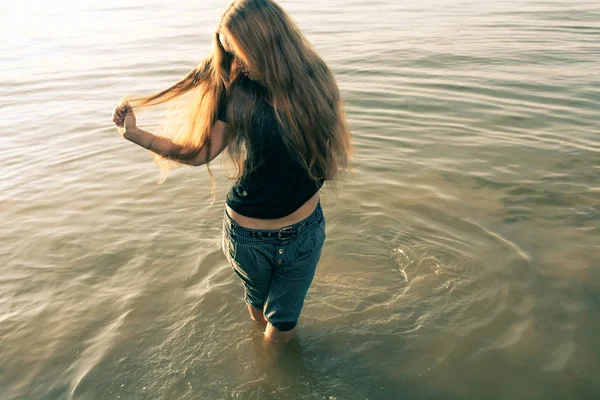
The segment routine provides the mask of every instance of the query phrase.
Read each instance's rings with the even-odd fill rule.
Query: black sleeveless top
[[[245,173],[233,186],[226,199],[226,204],[237,213],[250,218],[271,219],[278,219],[293,213],[314,195],[322,187],[324,180],[313,181],[295,155],[288,149],[281,136],[281,128],[276,118],[274,109],[265,103],[265,107],[253,119],[251,136],[245,168]],[[222,104],[219,108],[218,119],[227,123],[227,112],[226,105]],[[251,162],[250,157],[254,157],[255,162]]]

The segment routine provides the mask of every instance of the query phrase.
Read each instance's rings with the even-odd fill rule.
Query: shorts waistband
[[[279,229],[269,230],[248,228],[241,226],[233,220],[225,208],[224,227],[229,234],[238,238],[242,238],[247,242],[263,242],[267,241],[280,242],[285,242],[294,238],[303,232],[309,231],[317,227],[319,222],[324,218],[320,200],[313,213],[303,220],[290,226]]]

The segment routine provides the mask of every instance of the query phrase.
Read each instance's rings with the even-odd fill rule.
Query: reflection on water
[[[600,314],[599,229],[599,103],[600,6],[594,2],[564,1],[489,2],[438,0],[423,3],[314,1],[283,3],[336,73],[345,100],[356,153],[347,179],[322,194],[329,238],[301,319],[298,338],[287,346],[265,343],[260,329],[250,321],[242,301],[243,290],[221,254],[220,243],[224,196],[229,187],[225,167],[216,162],[217,202],[211,203],[210,180],[204,169],[175,169],[163,185],[156,184],[161,174],[145,152],[122,140],[110,122],[110,113],[123,94],[156,91],[179,79],[208,52],[211,34],[226,1],[156,3],[144,0],[126,3],[94,0],[80,4],[30,0],[0,7],[0,88],[1,129],[0,230],[0,386],[3,399],[398,399],[598,399]],[[139,125],[152,129],[154,121],[141,116]]]

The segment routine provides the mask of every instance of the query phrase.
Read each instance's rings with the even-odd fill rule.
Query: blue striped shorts
[[[292,330],[296,325],[302,309],[306,295],[314,277],[326,236],[325,231],[326,225],[320,202],[314,212],[307,218],[291,226],[277,230],[256,230],[239,226],[225,211],[222,245],[223,251],[234,271],[243,282],[245,289],[245,302],[255,309],[262,310],[267,321],[282,332]]]

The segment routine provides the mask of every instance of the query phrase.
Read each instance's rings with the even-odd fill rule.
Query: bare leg
[[[252,319],[256,322],[263,326],[267,326],[267,322],[265,318],[262,310],[259,310],[249,305],[248,306],[248,310]]]
[[[293,330],[283,332],[279,330],[269,323],[268,322],[265,332],[265,337],[269,340],[275,342],[287,342],[294,337],[296,332],[296,328],[292,329]]]

